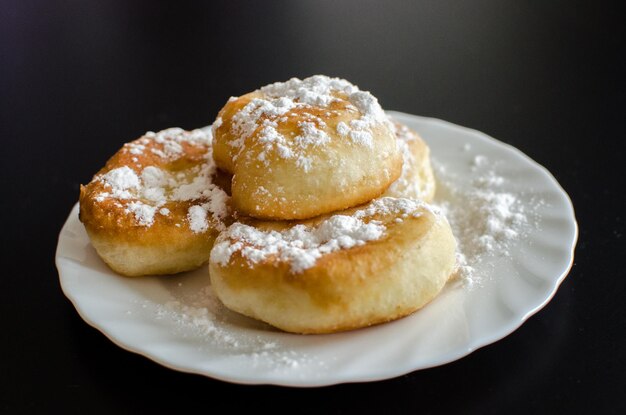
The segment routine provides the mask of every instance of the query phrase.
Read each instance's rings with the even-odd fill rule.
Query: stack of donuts
[[[427,146],[415,132],[387,117],[375,97],[342,79],[318,75],[301,80],[296,78],[265,86],[244,96],[229,98],[210,129],[186,131],[174,127],[157,133],[150,132],[122,147],[80,192],[80,218],[98,255],[115,271],[126,276],[161,275],[193,270],[208,262],[212,288],[226,307],[291,333],[328,333],[354,329],[390,321],[414,312],[437,296],[454,270],[456,242],[446,218],[429,204],[436,188]]]

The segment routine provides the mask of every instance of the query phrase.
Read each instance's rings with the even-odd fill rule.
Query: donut
[[[427,202],[431,202],[434,198],[436,187],[433,170],[430,160],[430,149],[418,134],[405,125],[394,120],[394,124],[398,148],[400,149],[403,159],[403,164],[400,177],[387,189],[383,196],[390,197],[418,199]]]
[[[230,219],[229,196],[212,181],[216,174],[216,168],[212,158],[211,132],[201,130],[185,131],[179,128],[170,128],[157,133],[148,132],[140,138],[124,145],[93,178],[89,184],[80,187],[79,216],[98,255],[117,273],[127,276],[170,274],[196,269],[207,261],[215,239],[220,231],[225,229]]]
[[[230,225],[217,239],[210,256],[209,267],[211,283],[216,294],[226,307],[242,314],[265,322],[284,331],[296,333],[329,333],[365,327],[397,319],[412,313],[431,301],[442,289],[455,268],[456,241],[444,216],[424,202],[411,199],[383,197],[362,206],[339,213],[302,221],[263,221],[256,219],[242,219]]]
[[[232,205],[240,214],[261,219],[288,220],[309,218],[359,205],[380,196],[400,176],[402,169],[402,155],[397,145],[393,127],[375,97],[344,80],[318,75],[301,80],[295,77],[288,81],[271,84],[237,98],[232,97],[220,111],[213,125],[215,164],[232,175]]]
[[[421,200],[427,202],[431,202],[434,198],[436,187],[433,170],[430,160],[430,150],[427,145],[417,133],[405,125],[393,120],[397,141],[397,145],[402,155],[403,163],[400,177],[388,188],[382,196],[387,197],[408,198]],[[231,196],[231,189],[232,175],[218,168],[214,181]]]

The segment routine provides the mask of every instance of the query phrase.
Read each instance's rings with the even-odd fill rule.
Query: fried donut
[[[403,156],[403,165],[401,175],[387,190],[383,195],[387,197],[408,198],[421,200],[427,202],[431,202],[434,198],[436,187],[433,171],[430,160],[430,149],[417,133],[405,125],[398,122],[394,122],[395,129],[397,140],[397,144]]]
[[[224,191],[213,183],[216,168],[212,158],[211,133],[201,130],[185,131],[179,128],[170,128],[157,133],[149,132],[142,137],[123,146],[94,177],[90,183],[80,188],[80,218],[94,247],[99,255],[114,271],[127,276],[133,276],[177,273],[197,268],[208,260],[210,251],[219,231],[226,229],[229,219],[228,197]]]
[[[400,177],[392,184],[382,196],[389,197],[417,199],[427,202],[431,202],[434,198],[436,187],[433,170],[430,160],[430,149],[417,133],[405,125],[393,120],[397,141],[397,145],[401,152],[403,160],[403,164]],[[215,177],[215,182],[230,195],[232,176],[219,168]]]
[[[213,125],[214,141],[214,158],[218,167],[233,175],[232,184],[232,204],[237,211],[245,215],[263,219],[304,219],[359,205],[379,196],[400,176],[402,168],[402,156],[397,146],[392,126],[375,97],[344,80],[318,75],[301,80],[294,78],[286,82],[271,84],[237,98],[231,98],[221,110]]]
[[[212,286],[218,297],[228,308],[286,331],[297,333],[329,333],[359,328],[389,321],[405,316],[424,306],[439,293],[454,270],[456,242],[446,218],[423,202],[409,199],[380,198],[364,206],[306,221],[265,221],[251,220],[236,222],[219,236],[212,250],[209,265]]]

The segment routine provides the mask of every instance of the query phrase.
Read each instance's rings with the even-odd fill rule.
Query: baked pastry
[[[400,318],[421,308],[439,293],[454,270],[456,243],[446,218],[425,203],[409,199],[381,198],[361,207],[305,221],[262,221],[249,219],[234,223],[219,236],[212,250],[209,265],[212,287],[219,298],[228,308],[268,323],[283,330],[298,333],[328,333],[364,327]]]
[[[272,84],[237,98],[231,98],[222,109],[213,125],[214,141],[214,158],[218,167],[233,175],[232,184],[232,205],[241,214],[264,219],[304,219],[359,205],[379,196],[400,176],[402,168],[402,156],[398,148],[392,126],[375,97],[344,80],[318,75],[301,80],[294,78],[286,82]]]
[[[395,128],[395,132],[397,140],[397,145],[402,155],[403,163],[400,177],[395,181],[391,185],[382,196],[387,197],[418,199],[429,203],[433,200],[436,188],[436,184],[432,167],[430,160],[430,151],[427,145],[416,132],[412,130],[407,126],[396,121],[392,120]],[[213,181],[230,196],[231,190],[232,175],[220,169],[218,169]]]
[[[214,241],[219,231],[226,229],[229,219],[228,195],[212,181],[217,171],[212,158],[211,131],[195,130],[188,132],[178,128],[171,128],[157,133],[149,132],[142,137],[123,146],[94,177],[90,183],[80,188],[80,218],[97,253],[114,271],[127,276],[136,276],[154,274],[172,274],[197,268],[207,261]]]
[[[446,218],[425,202],[434,198],[435,184],[426,143],[406,126],[391,122],[374,97],[344,80],[319,75],[272,84],[238,98],[233,98],[223,107],[211,130],[185,131],[176,127],[156,133],[150,132],[121,148],[80,192],[80,218],[98,255],[115,271],[126,276],[169,274],[195,269],[208,261],[212,286],[218,297],[228,308],[293,333],[329,333],[369,326],[400,318],[424,306],[439,293],[454,270],[456,243]]]
[[[430,149],[417,133],[405,125],[394,120],[395,133],[397,138],[397,144],[403,157],[403,165],[401,175],[387,190],[382,196],[417,199],[427,202],[431,202],[434,198],[436,187],[433,170],[430,160]]]

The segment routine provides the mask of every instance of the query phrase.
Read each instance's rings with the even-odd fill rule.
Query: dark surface
[[[611,7],[562,1],[546,2],[501,1],[441,2],[328,1],[187,3],[177,6],[153,1],[2,1],[0,8],[0,162],[3,263],[0,284],[0,413],[48,413],[56,409],[71,413],[225,412],[240,409],[322,413],[622,413],[626,408],[625,280],[626,216],[624,212],[625,112],[623,16]],[[173,126],[191,128],[210,124],[225,100],[271,82],[317,73],[343,77],[376,94],[384,108],[441,118],[482,131],[515,146],[549,169],[572,198],[581,229],[574,267],[551,302],[513,334],[454,363],[386,381],[311,389],[235,385],[173,371],[119,348],[82,320],[60,290],[54,257],[58,233],[78,195],[78,188],[124,143],[147,131]]]

